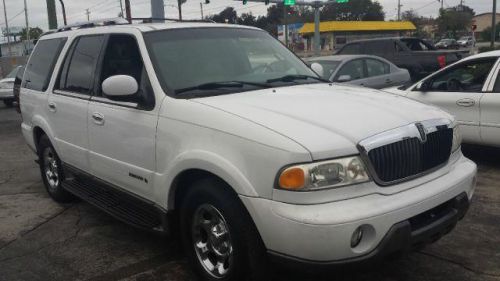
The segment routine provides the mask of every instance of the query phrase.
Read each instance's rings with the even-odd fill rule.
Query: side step
[[[166,233],[167,220],[166,212],[157,207],[149,202],[145,202],[135,197],[124,192],[119,191],[108,185],[89,178],[85,177],[83,179],[75,178],[71,179],[67,179],[62,182],[62,187],[73,194],[80,198],[101,209],[116,218],[129,224],[139,228],[161,233]]]

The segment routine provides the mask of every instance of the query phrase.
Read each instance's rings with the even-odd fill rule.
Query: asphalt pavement
[[[118,280],[196,280],[178,247],[179,242],[172,238],[157,236],[134,228],[114,219],[103,212],[84,202],[62,205],[53,202],[46,193],[40,177],[34,154],[25,143],[20,130],[21,117],[12,108],[5,108],[1,103],[0,108],[0,280],[10,281],[17,280],[101,280],[105,281]],[[478,186],[470,209],[464,220],[459,223],[453,232],[423,250],[395,260],[387,261],[371,269],[358,269],[333,272],[319,276],[308,273],[291,272],[286,269],[274,269],[270,275],[270,280],[311,280],[416,281],[451,280],[455,281],[476,280],[500,280],[500,150],[481,147],[464,147],[464,153],[479,165]]]

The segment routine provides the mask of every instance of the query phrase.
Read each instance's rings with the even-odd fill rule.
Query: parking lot
[[[143,232],[118,221],[99,210],[83,202],[67,205],[58,205],[47,196],[41,181],[34,155],[25,144],[20,131],[20,115],[13,110],[0,105],[0,194],[0,280],[195,280],[177,246],[177,241]],[[423,250],[400,259],[386,262],[372,270],[334,272],[325,277],[291,273],[284,269],[275,270],[270,280],[455,280],[500,280],[500,150],[478,147],[464,147],[464,153],[479,165],[478,184],[473,203],[466,217],[451,234]]]

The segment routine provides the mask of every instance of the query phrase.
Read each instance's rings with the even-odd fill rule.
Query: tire
[[[4,103],[6,107],[13,107],[13,104],[14,100],[3,100],[3,104]]]
[[[184,250],[196,273],[201,280],[220,281],[267,280],[267,258],[265,248],[258,232],[250,216],[237,196],[231,192],[226,184],[215,178],[207,178],[195,182],[187,192],[180,206],[180,222],[181,238]]]
[[[64,178],[64,173],[61,162],[54,148],[46,135],[42,135],[38,144],[38,153],[40,170],[43,182],[48,193],[53,200],[59,203],[67,203],[75,201],[76,197],[64,189],[61,184]]]

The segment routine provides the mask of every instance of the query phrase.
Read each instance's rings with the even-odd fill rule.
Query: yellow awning
[[[334,32],[357,31],[391,31],[416,30],[415,26],[412,22],[408,21],[396,21],[392,22],[388,21],[328,21],[320,23],[320,32]],[[314,23],[305,23],[303,27],[299,31],[300,34],[310,33],[314,33]]]

